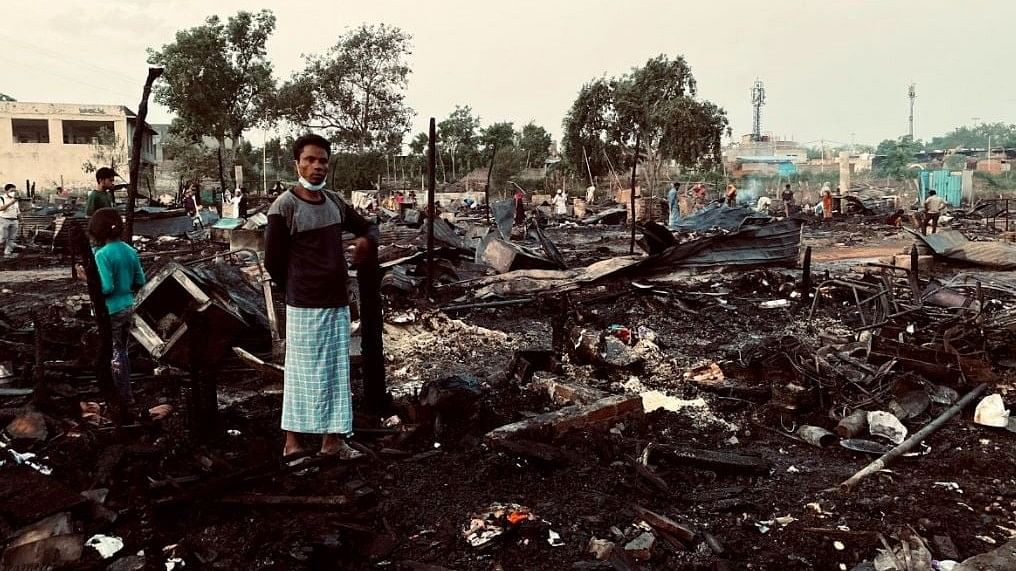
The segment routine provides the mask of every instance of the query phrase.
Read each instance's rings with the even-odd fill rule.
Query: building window
[[[48,121],[45,119],[12,119],[12,125],[13,139],[14,143],[50,143],[48,125]]]
[[[63,144],[79,144],[94,145],[101,144],[103,136],[101,132],[104,130],[110,134],[114,133],[114,122],[110,121],[94,121],[62,120],[63,130]]]

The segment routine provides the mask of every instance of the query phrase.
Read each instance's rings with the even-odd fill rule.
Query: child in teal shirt
[[[145,284],[146,280],[137,251],[121,240],[123,222],[118,212],[111,208],[103,208],[96,211],[89,221],[88,232],[94,243],[93,252],[112,325],[113,341],[113,352],[111,364],[114,382],[125,403],[130,404],[133,400],[130,379],[130,366],[127,349],[127,342],[135,293]]]

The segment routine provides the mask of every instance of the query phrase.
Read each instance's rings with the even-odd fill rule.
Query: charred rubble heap
[[[1012,246],[958,228],[931,237],[905,235],[909,252],[885,262],[813,265],[806,218],[772,218],[744,208],[708,207],[673,230],[641,220],[640,254],[630,254],[625,208],[591,206],[587,216],[552,219],[548,208],[535,205],[525,225],[514,225],[510,202],[491,207],[492,225],[470,208],[450,209],[433,220],[434,249],[428,251],[426,213],[384,211],[378,275],[363,267],[356,278],[383,291],[383,327],[371,333],[371,286],[356,294],[361,325],[351,349],[357,388],[357,445],[368,455],[365,461],[281,458],[278,424],[284,366],[284,312],[260,265],[257,246],[227,250],[208,242],[199,249],[145,257],[152,279],[137,298],[133,356],[138,403],[133,414],[112,403],[95,359],[105,343],[83,286],[65,286],[28,312],[0,314],[0,533],[5,539],[2,568],[137,569],[151,568],[530,569],[978,569],[1015,560],[1016,459],[1006,401],[1016,362],[1016,282],[1008,272]],[[378,335],[384,341],[382,370],[371,369]],[[867,221],[880,234],[898,236],[895,229]],[[850,221],[831,231],[856,234]]]

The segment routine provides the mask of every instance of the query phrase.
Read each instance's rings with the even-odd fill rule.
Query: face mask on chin
[[[323,181],[319,184],[313,184],[308,181],[304,177],[300,176],[299,178],[299,182],[302,187],[307,190],[317,192],[321,191],[326,185],[326,181]]]

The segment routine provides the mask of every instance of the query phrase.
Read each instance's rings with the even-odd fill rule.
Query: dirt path
[[[68,268],[64,267],[59,268],[32,270],[5,270],[0,273],[0,285],[31,282],[43,281],[66,280],[70,277]]]

